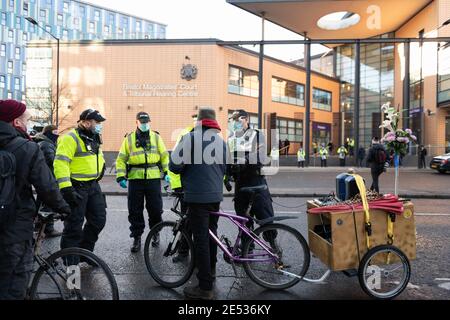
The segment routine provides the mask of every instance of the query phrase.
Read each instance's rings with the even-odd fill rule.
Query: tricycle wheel
[[[410,262],[404,253],[396,247],[391,245],[380,245],[369,250],[364,256],[359,266],[358,275],[360,284],[363,290],[370,296],[377,299],[393,299],[404,291],[410,279],[411,271]]]

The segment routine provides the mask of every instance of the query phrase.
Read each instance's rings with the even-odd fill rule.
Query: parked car
[[[450,153],[448,153],[443,155],[435,157],[434,157],[430,163],[430,168],[438,171],[441,173],[446,173],[447,171],[450,172]]]

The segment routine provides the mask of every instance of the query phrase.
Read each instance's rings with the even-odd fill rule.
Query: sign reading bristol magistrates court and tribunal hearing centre
[[[152,84],[126,83],[122,85],[123,95],[129,97],[198,97],[198,88],[196,84]]]

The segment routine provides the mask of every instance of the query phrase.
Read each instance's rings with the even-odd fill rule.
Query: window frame
[[[312,97],[312,108],[318,110],[328,112],[332,112],[333,97],[333,93],[332,92],[321,88],[315,87],[313,87]],[[320,91],[326,93],[328,93],[330,97],[329,102],[330,102],[329,106],[329,110],[318,107],[317,106],[318,104],[323,105],[324,105],[323,103],[314,101],[314,91]]]

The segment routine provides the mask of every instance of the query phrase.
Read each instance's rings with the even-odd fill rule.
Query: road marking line
[[[448,290],[450,291],[450,282],[446,282],[448,283],[444,283],[437,286],[443,289]]]
[[[433,280],[438,281],[450,281],[450,278],[436,278]]]
[[[415,213],[415,216],[450,216],[450,213]],[[278,214],[293,214],[295,213],[299,214],[303,214],[306,212],[298,211],[274,211]],[[108,211],[115,212],[128,212],[128,210],[126,209],[107,209]],[[223,210],[229,213],[235,213],[235,211],[233,210]],[[173,212],[169,209],[164,209],[164,212]]]

